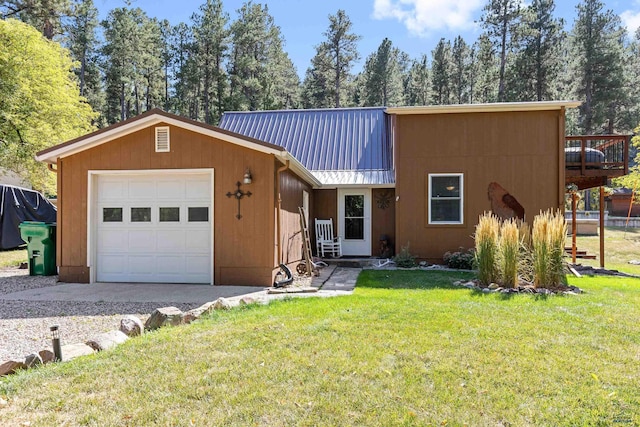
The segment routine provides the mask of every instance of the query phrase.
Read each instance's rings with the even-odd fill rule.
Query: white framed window
[[[428,224],[463,224],[463,209],[464,181],[462,173],[436,173],[428,175]]]
[[[170,152],[170,139],[169,126],[163,127],[155,127],[155,152]]]

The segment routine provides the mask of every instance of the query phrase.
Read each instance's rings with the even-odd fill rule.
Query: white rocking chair
[[[333,219],[323,220],[315,218],[315,226],[316,242],[318,255],[324,258],[328,254],[334,257],[342,257],[341,237],[334,237],[333,226]]]

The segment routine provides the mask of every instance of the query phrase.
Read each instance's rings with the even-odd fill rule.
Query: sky
[[[386,36],[395,46],[408,53],[411,58],[419,58],[423,53],[429,56],[440,38],[452,40],[459,34],[470,44],[476,40],[481,31],[477,23],[488,0],[254,0],[255,3],[266,4],[275,22],[280,28],[285,40],[285,49],[296,67],[298,73],[302,78],[315,52],[314,47],[324,40],[323,33],[329,25],[328,16],[343,8],[353,23],[353,32],[361,36],[358,46],[361,58],[352,71],[359,73],[367,56],[374,52]],[[169,20],[172,26],[182,22],[189,23],[191,15],[207,0],[130,0],[133,7],[140,7],[151,17]],[[631,35],[640,25],[640,0],[603,0],[606,8],[621,16],[623,22]],[[564,18],[567,31],[571,27],[577,15],[576,10],[577,0],[556,0],[556,16]],[[111,9],[125,6],[125,0],[93,0],[103,20]],[[244,2],[243,0],[223,0],[223,5],[233,21],[237,16],[236,12]]]

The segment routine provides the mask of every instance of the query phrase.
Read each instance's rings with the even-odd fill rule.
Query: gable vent
[[[155,152],[170,152],[170,140],[169,127],[155,127]]]

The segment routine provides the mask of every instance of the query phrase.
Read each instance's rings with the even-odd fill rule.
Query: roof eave
[[[276,155],[278,158],[284,162],[289,161],[290,169],[299,176],[303,179],[315,189],[322,187],[322,183],[300,162],[292,155],[288,151],[284,151]]]
[[[475,104],[442,105],[424,106],[394,107],[389,107],[385,110],[388,114],[401,115],[462,113],[483,112],[503,112],[532,111],[559,110],[563,108],[576,108],[583,102],[577,101],[540,101],[538,102],[514,102]]]
[[[165,123],[201,134],[209,136],[261,152],[268,154],[281,155],[285,150],[280,147],[272,147],[247,140],[240,135],[236,136],[225,133],[187,121],[177,119],[163,114],[154,113],[147,116],[141,117],[121,126],[116,126],[111,129],[106,129],[79,139],[75,142],[62,144],[57,148],[44,150],[36,154],[36,160],[53,164],[57,164],[57,159],[66,157],[108,142],[159,123]]]
[[[395,188],[396,186],[395,182],[391,183],[387,183],[369,184],[348,184],[326,183],[322,183],[322,189],[328,189],[351,188]]]

